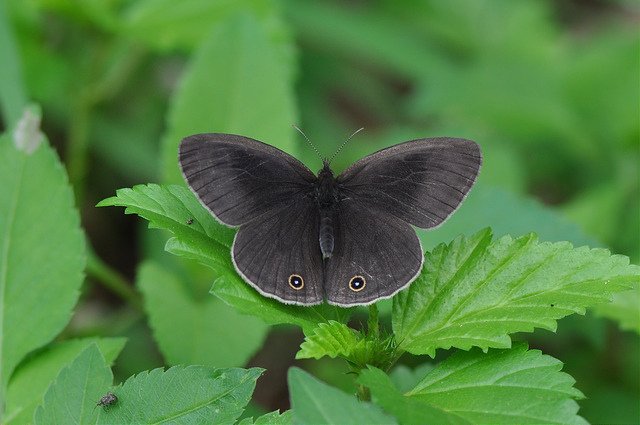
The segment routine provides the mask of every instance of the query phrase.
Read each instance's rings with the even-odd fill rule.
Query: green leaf
[[[6,412],[2,422],[7,425],[13,424],[30,423],[37,406],[42,403],[44,394],[62,369],[69,366],[80,354],[90,346],[95,343],[108,364],[113,362],[122,349],[125,343],[125,338],[86,338],[77,340],[70,340],[54,344],[39,352],[19,367],[13,375],[8,386]]]
[[[608,301],[613,293],[629,288],[640,281],[640,267],[629,264],[628,257],[612,255],[605,249],[574,248],[568,243],[539,243],[533,234],[514,239],[508,236],[492,242],[490,230],[484,230],[469,238],[459,238],[448,245],[440,245],[426,256],[423,272],[413,284],[394,299],[392,322],[395,336],[400,348],[416,354],[434,355],[437,348],[456,347],[466,349],[477,346],[485,350],[490,347],[508,348],[511,342],[508,333],[530,331],[536,327],[555,331],[557,319],[573,313],[583,314],[586,307]]]
[[[267,323],[272,324],[288,323],[300,326],[306,334],[310,332],[320,323],[332,320],[345,323],[353,310],[333,306],[326,303],[307,307],[285,304],[273,299],[265,297],[260,294],[243,281],[237,275],[231,276],[227,275],[219,278],[213,283],[212,293],[241,312],[259,317]]]
[[[593,311],[599,316],[607,318],[618,322],[621,328],[625,330],[633,331],[640,334],[640,286],[632,290],[618,293],[613,295],[613,301],[609,303],[599,304],[593,307]]]
[[[362,371],[358,379],[358,383],[368,387],[371,393],[373,401],[387,412],[394,415],[403,425],[416,424],[416,425],[425,424],[468,424],[472,423],[457,415],[432,405],[415,397],[407,397],[400,393],[391,380],[382,370],[370,366],[368,369]]]
[[[34,424],[76,424],[95,423],[99,409],[94,409],[98,400],[106,393],[112,382],[113,377],[110,369],[95,343],[91,344],[74,360],[72,364],[61,371],[54,383],[50,386],[45,395],[43,404],[36,411],[34,417]]]
[[[326,356],[333,358],[340,356],[347,357],[351,354],[356,345],[363,337],[361,333],[353,329],[342,323],[331,320],[327,323],[320,323],[311,333],[306,336],[305,340],[301,345],[300,349],[296,355],[296,359],[319,358]]]
[[[246,418],[240,421],[237,425],[291,425],[293,422],[293,415],[291,410],[289,410],[282,413],[282,414],[278,411],[271,412],[263,415],[253,420],[253,418]]]
[[[563,364],[558,360],[543,354],[538,350],[528,350],[526,344],[519,344],[508,350],[493,350],[486,354],[481,353],[477,350],[457,353],[441,363],[432,371],[412,390],[405,394],[406,398],[419,400],[476,424],[546,423],[551,424],[586,424],[586,421],[577,415],[578,405],[573,399],[583,398],[582,393],[573,387],[574,379],[566,373],[560,372]]]
[[[220,424],[233,423],[239,417],[250,398],[258,378],[262,373],[262,369],[257,368],[247,369],[219,369],[202,366],[175,366],[165,370],[160,368],[144,372],[128,379],[123,385],[111,391],[118,396],[118,402],[100,415],[98,424],[161,423],[184,424]]]
[[[260,348],[268,330],[268,326],[256,318],[239,314],[225,304],[208,294],[198,297],[189,293],[175,275],[153,262],[147,261],[140,268],[138,274],[138,286],[144,296],[145,307],[154,336],[167,362],[172,365],[181,364],[197,364],[220,367],[243,366],[256,351]],[[224,340],[224,350],[219,344]]]
[[[85,243],[73,197],[64,169],[53,151],[46,143],[42,143],[41,136],[37,131],[35,135],[39,140],[35,145],[22,137],[15,140],[22,150],[18,150],[7,136],[0,136],[0,241],[0,386],[5,387],[15,367],[27,353],[45,344],[61,331],[68,322],[79,294],[85,262]]]
[[[125,214],[136,214],[148,220],[151,228],[159,228],[168,230],[187,245],[195,253],[192,257],[204,264],[219,270],[231,272],[233,268],[230,257],[230,249],[234,234],[233,230],[221,224],[205,209],[188,189],[177,185],[164,186],[150,184],[148,185],[137,185],[130,189],[126,188],[117,190],[115,197],[108,198],[97,204],[98,207],[109,206],[125,206]]]
[[[349,395],[320,381],[300,369],[294,367],[289,370],[288,379],[292,407],[295,424],[334,424],[338,425],[361,424],[396,424],[395,419],[386,415],[376,406],[370,403],[358,401],[354,395]]]
[[[193,259],[214,269],[219,278],[214,282],[212,292],[228,304],[243,313],[253,315],[260,318],[269,324],[289,323],[301,326],[306,333],[316,326],[318,322],[325,322],[331,319],[346,322],[351,310],[323,304],[318,306],[306,307],[287,305],[261,295],[242,280],[233,267],[230,256],[230,247],[233,239],[234,231],[222,225],[203,207],[188,189],[176,185],[166,186],[152,184],[135,186],[131,189],[119,189],[116,196],[101,201],[97,206],[126,206],[125,213],[136,214],[150,221],[150,227],[166,229],[176,236],[168,241],[165,248],[172,253]]]
[[[178,145],[182,138],[197,133],[219,132],[241,134],[264,141],[289,152],[294,148],[291,124],[295,122],[296,115],[293,91],[293,65],[290,52],[292,46],[289,37],[281,35],[280,23],[275,19],[268,27],[247,13],[223,22],[202,42],[182,80],[169,112],[168,129],[163,139],[162,146],[164,162],[163,173],[165,181],[183,182],[177,160]],[[279,36],[271,36],[274,29]]]
[[[190,49],[197,45],[204,35],[208,34],[213,26],[223,20],[228,19],[231,14],[246,10],[250,10],[258,13],[264,10],[268,13],[273,6],[273,2],[249,1],[230,1],[204,2],[200,0],[184,0],[180,2],[174,2],[166,0],[145,0],[131,3],[124,13],[121,31],[127,36],[139,39],[152,47],[162,50],[176,49],[181,47]]]

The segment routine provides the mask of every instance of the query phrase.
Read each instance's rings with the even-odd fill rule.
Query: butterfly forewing
[[[429,228],[438,226],[456,210],[476,180],[482,160],[479,148],[475,142],[463,139],[447,138],[432,138],[415,140],[387,148],[359,160],[338,176],[337,181],[347,198],[357,198],[367,209],[387,213],[418,227]]]
[[[213,133],[195,135],[184,138],[180,146],[179,160],[184,176],[190,187],[205,206],[222,222],[233,227],[248,222],[266,212],[273,212],[285,207],[308,193],[313,187],[313,183],[316,179],[315,175],[299,161],[282,151],[253,139],[234,135]]]

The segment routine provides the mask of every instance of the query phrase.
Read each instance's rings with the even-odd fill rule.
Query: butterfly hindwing
[[[335,247],[332,257],[326,260],[325,269],[325,292],[329,303],[344,306],[372,303],[380,299],[388,298],[409,284],[420,272],[424,258],[420,242],[413,228],[409,224],[390,215],[369,209],[355,199],[342,201],[335,213],[334,223]],[[357,278],[363,281],[360,288],[357,284]]]
[[[313,188],[313,183],[316,179],[315,175],[298,160],[276,148],[246,137],[227,134],[212,133],[189,136],[180,143],[179,160],[186,181],[203,204],[224,224],[235,226],[245,223],[266,212],[273,212],[295,202]]]
[[[417,227],[430,228],[440,225],[455,211],[466,196],[477,177],[482,160],[480,149],[476,143],[468,140],[443,137],[410,141],[381,150],[358,161],[338,176],[337,181],[346,198],[356,198],[369,209],[385,212]]]
[[[285,303],[304,305],[320,304],[324,297],[323,285],[322,260],[318,239],[319,216],[312,198],[306,198],[291,207],[265,214],[241,226],[234,240],[232,255],[235,267],[242,277],[262,294]]]

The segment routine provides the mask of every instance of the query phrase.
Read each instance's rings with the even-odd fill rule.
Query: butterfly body
[[[231,250],[234,266],[243,279],[262,294],[285,303],[311,305],[326,301],[340,306],[363,305],[392,296],[412,282],[420,272],[424,259],[420,242],[412,226],[430,228],[440,225],[457,209],[475,181],[481,162],[479,146],[470,140],[449,138],[419,139],[381,150],[358,161],[336,177],[326,160],[317,175],[293,157],[271,146],[243,136],[213,133],[190,136],[181,141],[179,159],[185,180],[204,206],[222,223],[238,228]]]

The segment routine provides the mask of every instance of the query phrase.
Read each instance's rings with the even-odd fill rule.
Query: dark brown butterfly
[[[313,305],[326,301],[339,306],[365,305],[392,296],[412,282],[420,272],[424,259],[420,241],[412,227],[433,228],[443,223],[459,206],[475,182],[482,160],[479,146],[473,141],[446,137],[414,140],[383,149],[356,162],[335,178],[326,159],[317,176],[298,160],[278,149],[253,139],[237,135],[212,133],[189,136],[180,143],[179,161],[186,181],[201,202],[223,224],[239,228],[232,247],[232,260],[242,278],[262,294],[288,304]]]

